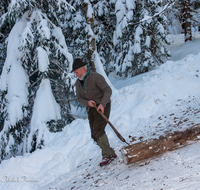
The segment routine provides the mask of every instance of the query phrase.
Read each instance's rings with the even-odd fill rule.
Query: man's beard
[[[79,80],[84,80],[84,76],[82,77],[83,76],[79,77]]]
[[[83,73],[82,76],[79,77],[79,80],[84,80],[84,78],[86,74],[87,73]]]

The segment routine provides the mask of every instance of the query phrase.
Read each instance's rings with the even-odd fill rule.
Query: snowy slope
[[[57,133],[51,138],[51,142],[45,146],[42,150],[38,150],[33,153],[3,161],[0,165],[0,189],[5,190],[37,190],[62,189],[67,190],[74,189],[87,190],[96,187],[100,190],[123,189],[138,190],[161,189],[165,190],[170,189],[192,190],[199,189],[200,173],[200,154],[199,143],[171,152],[140,162],[129,165],[125,165],[120,154],[120,150],[125,144],[119,140],[108,125],[106,129],[111,145],[116,151],[119,158],[108,166],[101,168],[98,165],[101,160],[101,156],[100,150],[93,142],[90,136],[89,124],[87,119],[78,119],[64,128],[62,133]],[[112,107],[110,121],[128,142],[131,142],[134,136],[136,142],[151,138],[155,138],[168,132],[179,130],[183,130],[200,122],[200,49],[200,39],[195,41],[183,44],[183,35],[177,36],[170,36],[173,44],[168,48],[172,50],[172,60],[167,62],[161,66],[152,71],[130,79],[123,79],[116,78],[111,74],[109,77],[116,90],[112,96]],[[196,34],[196,38],[200,38],[200,35]]]

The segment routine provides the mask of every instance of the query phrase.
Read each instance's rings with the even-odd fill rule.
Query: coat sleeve
[[[96,85],[101,89],[103,93],[103,97],[102,98],[101,103],[105,109],[106,104],[109,102],[110,102],[110,98],[112,94],[112,90],[108,84],[107,83],[105,79],[102,75],[98,74],[96,78]]]

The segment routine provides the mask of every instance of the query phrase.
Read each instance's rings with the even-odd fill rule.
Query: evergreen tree
[[[70,5],[61,0],[55,1],[50,1],[40,0],[36,1],[30,0],[17,0],[11,2],[8,11],[1,18],[1,27],[12,20],[15,24],[9,35],[7,49],[7,55],[1,76],[0,84],[1,94],[1,115],[3,119],[0,121],[3,125],[0,135],[0,143],[1,159],[3,159],[20,154],[26,151],[33,151],[37,148],[41,148],[45,143],[52,132],[61,131],[64,126],[74,119],[68,114],[70,111],[70,107],[68,103],[67,97],[75,97],[75,91],[74,87],[75,77],[71,72],[72,62],[72,56],[69,52],[62,32],[59,26],[61,15],[65,12],[71,9]]]
[[[185,42],[187,41],[191,41],[192,39],[191,23],[191,16],[190,5],[191,7],[190,2],[190,0],[183,0],[183,8],[184,6],[183,10],[184,22],[183,21],[184,26],[185,36]]]
[[[86,61],[88,61],[88,53],[86,37],[87,38],[86,26],[86,22],[83,7],[83,1],[81,0],[76,1],[68,0],[68,2],[75,8],[70,12],[66,12],[62,17],[62,24],[63,32],[65,36],[66,42],[70,52],[71,52],[74,58],[82,58]]]
[[[191,0],[190,3],[191,7],[190,5],[190,12],[191,10],[190,14],[191,18],[190,17],[191,21],[191,30],[194,31],[200,31],[200,0]]]
[[[8,34],[11,29],[10,24],[7,22],[5,22],[3,26],[0,29],[0,74],[1,74],[3,66],[4,61],[5,63],[6,53],[6,41],[5,43],[7,36],[8,38]],[[8,13],[8,10],[9,0],[4,0],[6,1],[1,1],[0,4],[0,18],[2,18],[2,15],[6,13],[7,11]]]
[[[167,10],[166,8],[165,14],[167,18],[167,23],[166,28],[169,32],[169,33],[173,35],[180,34],[184,31],[183,30],[181,20],[181,14],[179,10],[181,10],[177,7],[179,7],[177,3],[175,2],[173,2],[168,8]],[[165,3],[168,3],[168,1],[166,0]]]
[[[159,3],[159,1],[150,0],[144,1],[146,2],[123,0],[118,0],[116,4],[115,9],[117,20],[116,29],[114,35],[114,39],[115,51],[112,56],[113,58],[113,62],[110,62],[110,68],[116,71],[118,75],[123,76],[134,76],[141,73],[146,72],[154,67],[163,63],[165,59],[169,57],[169,54],[166,49],[162,46],[161,41],[167,43],[166,36],[166,32],[164,28],[166,19],[163,14],[158,14],[163,8]]]
[[[96,71],[95,62],[95,57],[96,45],[96,41],[94,31],[94,12],[93,7],[90,0],[83,0],[83,5],[84,11],[86,22],[86,27],[87,39],[86,39],[88,47],[88,57],[91,69],[95,72]]]
[[[92,3],[94,10],[94,16],[95,20],[94,27],[94,31],[96,38],[96,44],[97,52],[98,52],[102,63],[107,74],[109,73],[109,69],[108,64],[112,61],[111,52],[112,52],[114,47],[113,44],[113,36],[115,29],[116,24],[115,7],[116,0],[109,1],[105,0],[101,1],[93,1]]]
[[[199,13],[199,9],[198,4],[199,6],[200,2],[199,0],[183,0],[185,1],[180,0],[176,0],[174,3],[174,4],[169,10],[167,17],[169,18],[171,14],[172,15],[176,15],[176,18],[178,18],[180,22],[182,27],[182,31],[181,32],[183,31],[185,35],[185,42],[187,41],[191,41],[192,39],[192,31],[197,31],[199,30],[200,18]]]

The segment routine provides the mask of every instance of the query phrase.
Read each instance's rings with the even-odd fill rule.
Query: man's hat
[[[81,60],[83,59],[78,58],[74,60],[73,64],[73,68],[72,72],[76,70],[81,67],[85,66],[87,64]]]

